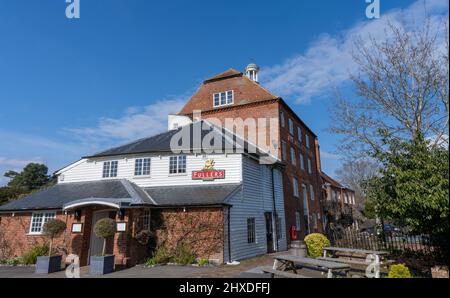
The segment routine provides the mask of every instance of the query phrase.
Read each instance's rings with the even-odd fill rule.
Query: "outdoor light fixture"
[[[75,209],[74,216],[77,221],[79,221],[81,220],[81,213],[82,213],[81,209],[77,209],[76,211]]]

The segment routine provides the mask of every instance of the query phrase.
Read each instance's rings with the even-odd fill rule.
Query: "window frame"
[[[29,228],[28,235],[41,235],[43,234],[42,229],[45,223],[50,220],[52,219],[56,219],[56,211],[48,210],[44,210],[42,211],[36,211],[32,212],[32,215],[30,220],[30,224]],[[33,231],[34,229],[33,221],[37,215],[42,215],[41,219],[42,218],[40,222],[39,231]],[[47,215],[51,214],[54,216],[49,216]]]
[[[297,134],[298,134],[297,138],[300,143],[304,142],[302,140],[303,132],[301,127],[299,125],[297,128]]]
[[[108,161],[104,161],[103,163],[102,174],[102,178],[117,178],[118,174],[118,160],[112,160]]]
[[[213,106],[214,108],[226,106],[235,104],[234,103],[234,90],[228,90],[226,91],[213,93]],[[228,102],[229,96],[230,94],[231,96],[231,102]],[[218,104],[216,104],[216,96],[218,96]],[[222,99],[224,99],[224,103],[222,103]]]
[[[287,157],[287,143],[284,141],[281,142],[282,157],[282,161],[286,161]]]
[[[247,243],[250,244],[255,244],[256,242],[256,218],[254,217],[251,217],[247,218]]]
[[[308,163],[307,161],[308,165],[307,163],[308,170],[307,168],[308,171],[308,174],[312,175],[313,174],[312,167],[312,162],[311,158],[308,157]]]
[[[137,177],[149,177],[151,174],[151,158],[149,157],[143,157],[141,158],[136,158],[135,161],[134,176]],[[141,170],[137,171],[137,167],[139,160],[140,162],[140,169]],[[148,173],[146,170],[145,172],[146,167],[148,168]],[[148,164],[146,165],[146,161],[148,161]]]
[[[311,183],[309,186],[309,188],[310,200],[313,201],[315,200],[315,194],[314,187]]]
[[[295,213],[296,226],[296,230],[299,231],[301,231],[301,223],[302,219],[301,212],[297,210]]]
[[[299,187],[299,183],[297,178],[295,177],[292,178],[293,190],[293,196],[297,198],[300,198]]]
[[[147,230],[150,231],[151,227],[151,210],[149,209],[144,209],[144,212],[142,218],[142,226],[143,230]]]
[[[170,156],[169,159],[169,175],[187,175],[187,156],[185,155],[176,155],[174,156]],[[184,166],[184,171],[180,171],[180,164]],[[175,172],[172,171],[172,167],[173,163],[175,166]],[[175,163],[172,162],[175,157],[176,161]],[[180,163],[180,159],[184,160],[182,161],[184,162]]]
[[[295,168],[297,165],[296,152],[294,147],[291,147],[290,150],[290,156],[291,166],[292,164]]]
[[[305,171],[305,169],[304,156],[302,152],[301,151],[299,155],[300,163],[300,169],[304,171]]]
[[[294,136],[294,123],[292,119],[290,118],[288,118],[288,128],[290,135]]]

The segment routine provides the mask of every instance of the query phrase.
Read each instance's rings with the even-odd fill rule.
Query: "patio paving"
[[[268,277],[263,275],[254,275],[261,271],[257,267],[266,266],[271,266],[273,263],[273,254],[258,257],[243,261],[238,265],[226,265],[210,267],[182,266],[169,265],[163,266],[159,266],[151,268],[140,265],[122,270],[109,274],[101,276],[93,276],[89,275],[89,266],[81,267],[80,274],[80,278],[225,278],[248,277]],[[0,278],[65,278],[65,272],[63,271],[46,275],[38,274],[34,273],[35,269],[34,266],[20,266],[14,267],[2,266],[0,269]],[[312,277],[323,278],[326,277],[319,272],[305,269],[298,272],[300,274]]]

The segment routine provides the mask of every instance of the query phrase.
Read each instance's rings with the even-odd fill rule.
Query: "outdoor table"
[[[363,255],[366,257],[372,255],[375,263],[375,278],[379,278],[380,276],[380,270],[381,258],[382,258],[390,253],[383,251],[368,250],[360,249],[345,248],[337,247],[324,247],[323,250],[323,258],[329,259],[331,258],[327,258],[327,252],[332,252],[330,253],[334,256],[336,252],[338,252],[347,253],[354,257],[354,254],[358,254]]]
[[[332,278],[335,272],[345,272],[347,275],[351,267],[347,264],[327,261],[309,258],[305,258],[292,255],[281,255],[274,257],[274,262],[273,269],[278,270],[285,270],[283,271],[291,270],[297,274],[297,267],[309,267],[324,269],[327,271],[327,277]],[[281,265],[278,264],[281,263]]]

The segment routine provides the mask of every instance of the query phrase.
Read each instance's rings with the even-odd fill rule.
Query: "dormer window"
[[[223,106],[230,105],[234,103],[234,93],[231,89],[231,91],[216,93],[213,95],[213,101],[214,107],[218,107]]]

